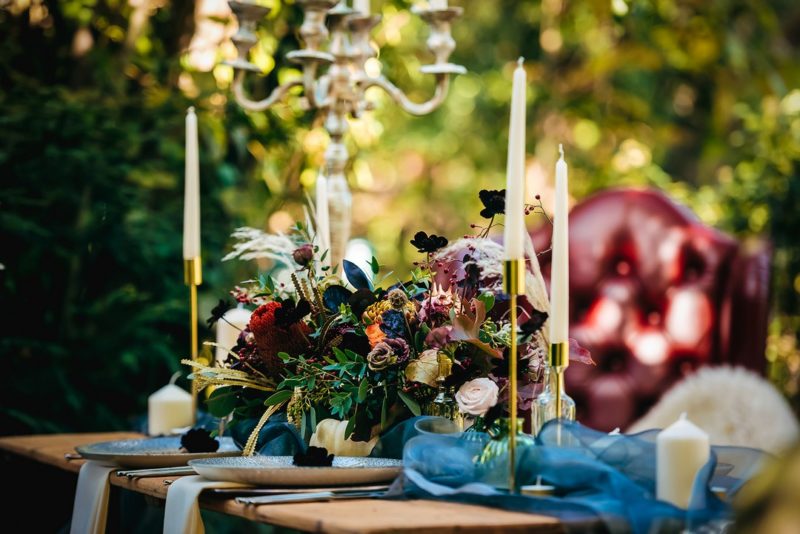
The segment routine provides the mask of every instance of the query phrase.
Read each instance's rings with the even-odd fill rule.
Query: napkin
[[[248,485],[232,482],[211,481],[200,476],[184,476],[172,483],[169,487],[166,502],[163,534],[201,534],[205,533],[197,497],[206,489],[215,488],[230,488],[249,487]]]
[[[109,490],[109,474],[118,468],[90,460],[83,464],[79,473],[76,494],[74,502],[70,534],[104,534],[106,525]]]

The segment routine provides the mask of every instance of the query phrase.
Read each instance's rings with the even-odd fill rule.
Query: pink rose
[[[455,395],[460,411],[475,416],[483,416],[491,408],[497,404],[499,391],[497,384],[489,378],[478,378],[463,384]]]

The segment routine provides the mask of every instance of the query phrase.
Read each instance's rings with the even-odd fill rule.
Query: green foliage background
[[[0,301],[4,309],[0,343],[3,378],[0,394],[1,433],[122,428],[145,410],[147,394],[166,382],[187,351],[188,319],[181,261],[183,114],[189,105],[197,106],[200,117],[204,270],[201,304],[204,315],[231,284],[248,276],[252,265],[220,264],[231,230],[244,223],[279,231],[302,214],[303,188],[312,186],[326,141],[313,117],[294,101],[263,113],[244,114],[229,98],[230,69],[200,70],[188,49],[197,28],[227,20],[197,15],[192,1],[50,0],[0,1],[0,265]],[[350,171],[355,195],[355,231],[373,241],[382,263],[402,273],[414,256],[407,239],[417,228],[457,237],[477,217],[476,190],[503,185],[511,70],[518,55],[526,56],[529,82],[528,152],[532,183],[546,200],[558,141],[566,144],[575,199],[612,185],[653,185],[688,204],[705,221],[741,237],[768,236],[775,245],[774,316],[767,354],[775,381],[795,400],[798,395],[800,303],[800,200],[800,6],[792,0],[582,0],[502,1],[454,0],[466,13],[453,29],[458,46],[453,58],[471,71],[456,80],[444,107],[426,118],[408,117],[380,94],[372,94],[378,110],[352,124],[351,150],[358,156]],[[417,72],[431,58],[424,47],[425,27],[400,0],[372,1],[385,18],[374,35],[385,74],[420,101],[431,93],[432,83]],[[298,45],[293,32],[301,18],[293,2],[273,3],[274,10],[260,30],[263,39],[252,57],[268,74],[252,79],[250,90],[257,96],[298,73],[282,57]],[[230,42],[211,49],[217,60],[230,52]]]

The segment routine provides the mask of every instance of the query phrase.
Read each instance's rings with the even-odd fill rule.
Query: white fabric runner
[[[163,534],[201,534],[205,533],[197,497],[206,489],[215,488],[229,488],[250,487],[244,484],[229,482],[212,481],[199,476],[184,476],[172,483],[168,488],[165,510]]]
[[[73,509],[70,534],[103,534],[105,530],[107,517],[109,489],[109,474],[119,468],[92,461],[88,461],[81,466],[79,474]]]

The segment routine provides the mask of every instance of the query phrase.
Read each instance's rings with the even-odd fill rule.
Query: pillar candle
[[[171,434],[173,429],[190,426],[193,424],[193,402],[191,394],[171,382],[148,397],[148,434],[152,436],[156,435]]]
[[[370,0],[353,0],[353,9],[358,12],[362,15],[366,16],[370,15]]]
[[[328,180],[324,174],[320,172],[317,178],[315,199],[316,219],[316,244],[319,249],[319,258],[327,251],[322,266],[331,266],[331,251],[329,250],[331,245],[329,205],[328,190]]]
[[[190,107],[187,112],[185,123],[186,134],[185,147],[185,188],[184,211],[183,257],[186,261],[200,256],[200,214],[198,141],[197,118],[193,107]]]
[[[227,358],[229,354],[229,350],[235,346],[240,334],[249,323],[252,312],[242,307],[237,307],[227,311],[217,323],[216,342],[216,354],[215,358],[218,366],[222,366],[222,364]]]
[[[710,455],[710,445],[708,435],[701,429],[689,421],[684,413],[676,422],[658,434],[657,441],[657,498],[671,503],[681,508],[687,508],[691,498],[694,481],[699,470],[708,462]]]
[[[569,252],[568,229],[568,170],[564,158],[563,146],[559,145],[560,157],[556,165],[554,218],[552,244],[551,285],[550,342],[554,344],[568,342],[569,308]]]
[[[429,5],[431,9],[445,9],[449,6],[447,0],[430,0]]]
[[[524,237],[526,230],[524,218],[525,202],[525,133],[526,95],[526,75],[523,66],[523,58],[519,58],[517,67],[514,72],[513,81],[508,145],[507,168],[507,178],[505,204],[504,238],[505,258],[511,260],[524,258]]]

